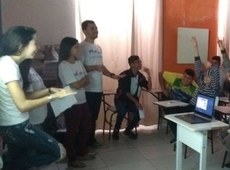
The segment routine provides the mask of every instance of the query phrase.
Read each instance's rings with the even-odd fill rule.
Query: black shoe
[[[125,130],[124,133],[126,135],[131,139],[137,139],[137,135],[131,131],[129,131]]]
[[[115,140],[119,140],[119,131],[118,130],[114,130],[112,135],[112,139]]]
[[[226,166],[224,167],[230,168],[230,163],[228,163],[224,165]]]

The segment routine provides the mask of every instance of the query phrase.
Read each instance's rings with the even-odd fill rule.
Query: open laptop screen
[[[212,97],[201,94],[198,93],[197,98],[195,109],[195,113],[196,113],[209,118],[212,118],[214,109],[215,101],[215,97]]]

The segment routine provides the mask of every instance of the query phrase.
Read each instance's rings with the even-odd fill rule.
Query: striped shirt
[[[200,93],[210,96],[216,96],[217,93],[219,89],[219,78],[220,80],[219,71],[219,67],[215,65],[210,67],[207,71],[202,70],[202,64],[201,60],[199,56],[196,57],[195,58],[195,62],[194,66],[195,74],[197,79],[197,83],[199,87],[198,88],[195,92],[190,102],[191,105],[195,105],[196,101],[197,94]],[[211,76],[211,81],[209,84],[205,84],[204,79],[206,74],[209,74],[210,78]]]

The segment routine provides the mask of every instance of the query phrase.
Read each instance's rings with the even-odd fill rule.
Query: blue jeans
[[[30,124],[28,120],[24,122],[16,125],[8,126],[0,126],[0,133],[2,136],[8,147],[9,162],[6,163],[6,169],[13,170],[26,170],[30,168],[44,165],[48,165],[56,161],[60,158],[60,150],[57,141],[39,129]]]
[[[126,113],[130,113],[133,114],[132,118],[133,119],[128,122],[128,125],[126,129],[127,131],[131,131],[134,127],[136,127],[140,119],[139,114],[139,113],[138,109],[134,103],[130,103],[130,102],[128,103],[123,101],[117,100],[115,100],[115,105],[118,112],[115,126],[115,130],[119,130],[121,126],[121,124],[126,114]]]

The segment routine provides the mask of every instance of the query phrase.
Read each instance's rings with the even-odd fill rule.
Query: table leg
[[[182,152],[183,148],[182,150],[183,145],[181,141],[177,139],[176,146],[177,144],[176,149],[176,170],[182,170]]]

